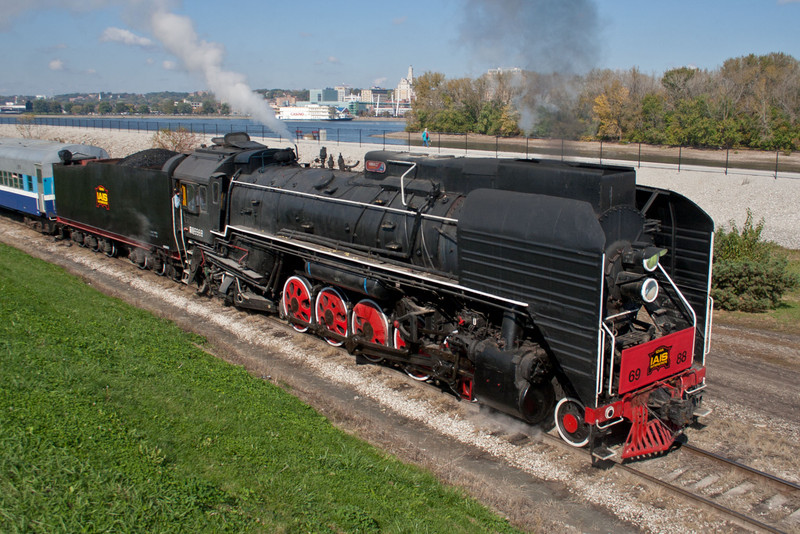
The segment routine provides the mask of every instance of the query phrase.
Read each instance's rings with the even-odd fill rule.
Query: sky
[[[195,0],[0,0],[0,95],[52,95],[80,92],[228,91],[243,93],[258,88],[312,89],[345,85],[357,88],[377,86],[394,88],[412,65],[416,76],[428,71],[441,72],[449,78],[478,77],[492,67],[518,67],[544,72],[584,73],[593,68],[624,70],[636,67],[645,74],[660,75],[670,69],[685,66],[714,70],[729,58],[782,51],[800,60],[800,0],[394,0],[285,1],[255,0],[217,1]]]

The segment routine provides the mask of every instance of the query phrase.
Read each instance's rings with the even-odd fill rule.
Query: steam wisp
[[[188,71],[202,75],[209,87],[221,101],[225,101],[238,111],[248,114],[274,132],[288,139],[292,139],[292,135],[284,123],[277,118],[264,99],[250,88],[241,74],[225,70],[223,66],[224,50],[222,45],[199,39],[192,21],[187,17],[157,9],[151,15],[150,24],[154,37],[159,40],[166,50],[180,60]]]

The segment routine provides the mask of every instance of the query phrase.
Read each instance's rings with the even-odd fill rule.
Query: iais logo
[[[109,205],[108,190],[103,186],[101,185],[95,188],[96,196],[96,208],[104,208],[108,211],[110,209]]]
[[[669,368],[670,363],[669,358],[672,346],[668,346],[662,345],[649,354],[649,360],[648,375],[657,370]]]

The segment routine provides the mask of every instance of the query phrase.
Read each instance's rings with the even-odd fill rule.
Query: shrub
[[[35,116],[32,114],[27,114],[21,115],[17,118],[17,123],[16,127],[19,135],[23,138],[30,139],[36,139],[41,138],[41,126],[35,122]]]
[[[182,127],[177,130],[161,129],[155,133],[152,139],[153,148],[160,148],[180,152],[187,152],[192,150],[199,145],[199,140],[198,136]]]
[[[785,293],[797,287],[800,282],[788,269],[788,261],[786,257],[779,254],[773,244],[762,240],[761,236],[764,226],[763,218],[754,226],[752,213],[748,208],[745,222],[740,232],[734,221],[730,222],[731,230],[727,231],[723,228],[718,229],[715,236],[715,253],[712,287],[712,295],[718,308],[751,312],[761,312],[777,307]]]

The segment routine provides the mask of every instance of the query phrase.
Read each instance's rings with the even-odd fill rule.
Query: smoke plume
[[[237,111],[248,114],[274,132],[290,140],[292,136],[286,125],[277,118],[264,99],[249,87],[243,75],[223,69],[224,49],[220,44],[199,39],[191,19],[162,9],[157,9],[152,12],[149,22],[154,37],[163,45],[166,50],[180,60],[184,67],[189,71],[202,76],[210,89],[220,100],[228,103]]]
[[[596,65],[602,45],[597,10],[593,0],[468,0],[459,31],[460,42],[468,48],[480,64],[497,68],[518,67],[525,72],[506,74],[508,82],[515,87],[516,96],[512,101],[520,116],[519,126],[525,131],[530,131],[537,122],[540,111],[546,109],[555,114],[566,99],[563,94],[572,90],[566,81],[573,75],[586,73]],[[553,82],[566,82],[558,87],[553,87]]]
[[[483,62],[496,67],[520,67],[530,71],[545,73],[575,74],[590,70],[596,63],[600,43],[597,10],[592,0],[472,0],[468,0],[460,30],[460,39]]]
[[[125,16],[132,21],[142,22],[168,52],[176,57],[189,72],[202,76],[217,98],[230,104],[233,109],[251,116],[274,132],[290,140],[292,136],[285,124],[277,118],[264,99],[249,87],[243,75],[223,69],[224,49],[222,45],[200,40],[190,18],[169,11],[181,3],[177,0],[28,0],[24,2],[12,3],[5,2],[0,13],[0,32],[11,26],[12,20],[26,12],[50,9],[64,9],[78,13],[118,6],[126,8]],[[146,38],[137,36],[125,29],[108,28],[101,37],[101,41],[116,41],[135,46],[149,47],[152,43]],[[143,13],[149,15],[143,19]]]

